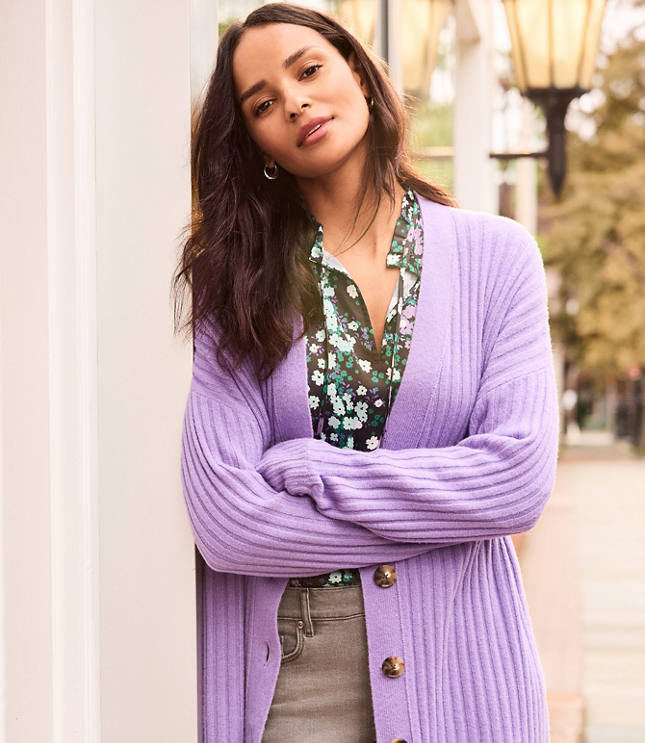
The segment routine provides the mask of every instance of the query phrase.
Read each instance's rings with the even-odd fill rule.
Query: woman
[[[557,452],[558,419],[542,261],[533,237],[513,220],[455,208],[446,193],[416,175],[405,152],[405,113],[383,70],[345,29],[325,15],[286,3],[263,6],[225,32],[197,126],[193,161],[198,208],[183,254],[180,278],[192,273],[194,341],[193,378],[184,420],[182,472],[185,498],[196,544],[205,562],[200,579],[201,720],[203,741],[391,743],[544,743],[548,738],[544,682],[511,537],[534,526],[552,489]]]

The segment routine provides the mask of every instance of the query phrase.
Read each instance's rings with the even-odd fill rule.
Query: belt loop
[[[300,591],[300,601],[301,615],[304,622],[304,633],[306,637],[314,637],[314,630],[310,610],[310,599],[309,588],[303,588],[305,589]]]

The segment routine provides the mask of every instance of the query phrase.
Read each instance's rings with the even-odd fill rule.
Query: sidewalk
[[[600,434],[582,435],[576,445],[562,448],[554,491],[537,526],[523,537],[519,552],[525,590],[546,679],[551,723],[551,743],[642,743],[645,739],[645,620],[645,542],[642,538],[642,526],[645,515],[645,460],[633,458],[628,446],[612,444]]]

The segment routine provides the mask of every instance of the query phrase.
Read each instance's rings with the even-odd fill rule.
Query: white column
[[[206,91],[206,87],[216,60],[218,37],[218,3],[214,0],[190,0],[190,41],[191,91],[192,99],[196,103],[202,98]]]
[[[537,194],[537,173],[538,161],[533,158],[526,157],[515,160],[516,172],[516,219],[521,223],[535,236],[537,230],[537,213],[538,209]],[[520,149],[527,152],[535,149],[534,140],[535,110],[532,104],[524,98],[521,105],[521,121],[519,143]]]
[[[81,743],[197,740],[196,709],[194,549],[182,496],[179,473],[181,422],[190,377],[191,347],[173,336],[169,292],[180,230],[190,215],[190,74],[189,1],[127,3],[123,0],[24,0],[5,9],[0,81],[4,96],[0,135],[4,184],[0,220],[2,259],[0,278],[0,446],[3,634],[1,639],[4,694],[0,737],[12,743]]]
[[[459,206],[469,209],[497,213],[497,199],[494,182],[494,164],[489,155],[491,147],[492,65],[493,43],[492,10],[490,0],[456,0],[456,29],[457,37],[454,116],[454,151],[455,193]]]
[[[0,502],[3,510],[1,539],[3,624],[1,652],[4,693],[0,737],[12,743],[50,743],[53,739],[53,636],[50,431],[49,411],[48,244],[47,195],[46,19],[44,3],[26,0],[20,3],[4,3],[2,39],[0,46],[0,88],[3,97],[0,115],[0,141],[2,169],[2,195],[0,199],[0,386],[1,465]]]

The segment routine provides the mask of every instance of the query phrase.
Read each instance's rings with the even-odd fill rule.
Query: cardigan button
[[[405,739],[401,738],[392,738],[389,743],[407,743],[407,741]]]
[[[395,678],[400,676],[404,673],[405,665],[403,659],[397,656],[390,656],[383,661],[382,666],[382,670],[385,675],[390,678]]]
[[[385,564],[378,566],[373,575],[374,581],[377,585],[384,588],[392,586],[397,581],[397,574],[395,569],[392,565]]]

